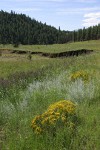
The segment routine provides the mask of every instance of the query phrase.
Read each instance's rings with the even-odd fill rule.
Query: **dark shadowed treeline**
[[[0,43],[5,44],[15,44],[16,46],[21,43],[22,44],[48,44],[61,43],[65,43],[66,41],[66,32],[58,30],[55,28],[42,23],[30,18],[23,14],[16,14],[15,12],[11,11],[11,13],[3,12],[5,11],[0,11]]]
[[[46,25],[46,23],[44,24],[35,20],[36,19],[31,19],[31,18],[23,14],[16,14],[16,13],[12,11],[9,13],[1,10],[0,13],[0,43],[3,44],[13,44],[17,47],[20,44],[50,44],[61,43],[65,43],[74,41],[80,41],[93,40],[100,39],[100,24],[96,26],[90,27],[86,29],[85,28],[77,30],[78,31],[61,31],[60,28],[60,26],[58,30],[54,27]]]
[[[76,30],[75,32],[75,30],[71,32],[67,35],[69,40],[70,37],[71,41],[75,41],[73,42],[78,41],[85,41],[92,40],[96,40],[100,39],[100,24],[97,25],[93,26],[92,26],[85,29],[86,28]]]

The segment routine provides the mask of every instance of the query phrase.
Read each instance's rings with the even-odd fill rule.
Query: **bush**
[[[27,60],[31,60],[32,58],[32,57],[31,53],[29,53],[27,58],[29,59]]]
[[[2,56],[2,51],[0,51],[0,56]]]
[[[45,132],[49,133],[53,133],[51,134],[56,135],[57,130],[62,129],[60,128],[68,127],[68,129],[74,129],[75,125],[75,122],[76,118],[75,120],[76,115],[75,111],[76,109],[76,105],[72,102],[68,100],[64,100],[57,102],[53,104],[48,107],[47,111],[46,111],[42,114],[37,116],[33,119],[32,124],[33,132],[37,134],[41,134]]]
[[[70,78],[71,78],[71,81],[74,81],[78,79],[82,79],[85,83],[86,82],[89,80],[89,75],[86,73],[88,72],[86,72],[82,70],[83,71],[78,71],[72,74]]]

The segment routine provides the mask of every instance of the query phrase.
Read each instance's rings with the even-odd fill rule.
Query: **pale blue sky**
[[[86,27],[100,23],[100,0],[0,0],[0,9],[10,12],[12,10],[18,13],[22,13],[27,15],[30,16],[30,17],[42,22],[55,27],[58,29],[60,25],[61,30],[72,30],[80,28]]]

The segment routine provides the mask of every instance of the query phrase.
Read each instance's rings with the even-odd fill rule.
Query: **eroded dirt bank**
[[[36,54],[46,57],[53,58],[62,57],[66,57],[77,56],[85,54],[85,55],[88,54],[92,53],[94,51],[92,50],[83,49],[77,50],[68,51],[57,53],[52,53],[38,52],[34,52],[26,50],[18,50],[4,49],[0,49],[1,53],[8,53],[15,54],[13,53],[18,54],[28,54],[29,53],[33,55]]]

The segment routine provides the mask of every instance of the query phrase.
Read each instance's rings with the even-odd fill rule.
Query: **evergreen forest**
[[[59,29],[55,29],[57,28],[50,26],[52,25],[46,25],[46,23],[43,24],[43,23],[29,17],[24,14],[18,14],[13,11],[12,11],[9,13],[2,10],[0,12],[0,44],[12,44],[17,47],[20,44],[26,45],[29,44],[29,45],[34,44],[46,44],[44,45],[51,44],[61,44],[69,42],[84,41],[91,40],[95,40],[100,39],[100,24],[90,27],[76,30],[72,31],[64,31],[60,30],[60,26]]]

